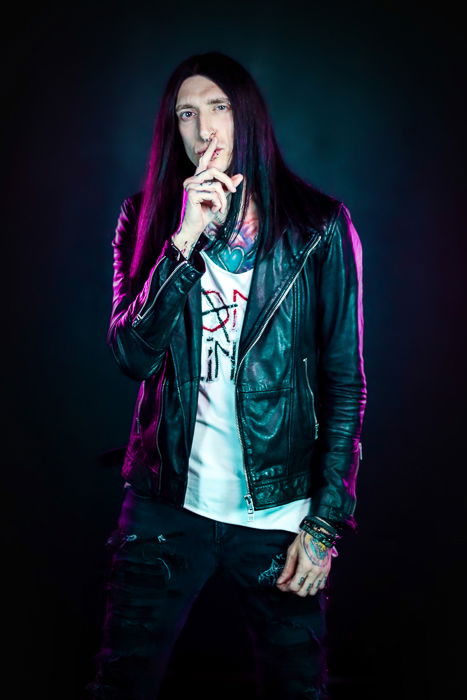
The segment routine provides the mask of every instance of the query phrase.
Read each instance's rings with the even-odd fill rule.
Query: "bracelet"
[[[172,251],[173,256],[174,256],[176,261],[178,262],[181,260],[186,260],[188,259],[184,254],[181,249],[177,247],[177,246],[174,242],[172,235],[170,238],[170,244]]]
[[[323,525],[312,516],[303,519],[300,525],[301,529],[312,536],[315,540],[323,544],[327,547],[334,547],[337,541],[340,537],[337,531],[330,526],[333,532],[327,531],[323,531]]]
[[[328,533],[334,536],[334,537],[339,538],[340,536],[339,530],[323,520],[322,520],[316,516],[310,515],[304,517],[300,526],[301,528],[304,523],[316,529],[324,529]]]
[[[300,528],[305,531],[308,535],[309,533],[313,539],[328,548],[330,548],[334,546],[337,540],[334,538],[322,532],[309,528],[306,524]]]
[[[194,246],[191,246],[190,252],[187,257],[175,244],[173,238],[176,232],[170,237],[170,244],[176,261],[178,262],[183,259],[188,261],[193,252],[198,252],[204,248],[209,240],[203,232],[197,241]]]

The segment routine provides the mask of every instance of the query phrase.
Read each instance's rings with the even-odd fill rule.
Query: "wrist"
[[[326,524],[320,519],[318,519],[314,516],[307,516],[300,522],[300,529],[311,536],[315,540],[330,548],[334,546],[340,536],[337,530],[327,523]]]
[[[191,254],[196,245],[199,238],[199,234],[193,234],[192,232],[188,232],[182,227],[172,234],[171,238],[171,242],[174,247],[178,249],[185,258],[188,258]]]

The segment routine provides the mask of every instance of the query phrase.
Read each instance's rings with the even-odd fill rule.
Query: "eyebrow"
[[[230,102],[230,101],[226,96],[224,97],[219,97],[210,99],[206,101],[206,104],[210,105],[215,104]],[[174,111],[178,111],[182,109],[196,109],[196,106],[193,105],[188,103],[182,103],[184,104],[177,105]]]

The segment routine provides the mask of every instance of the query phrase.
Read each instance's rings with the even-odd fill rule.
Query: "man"
[[[235,584],[240,604],[258,648],[264,676],[257,691],[263,698],[326,698],[325,592],[337,538],[355,528],[355,484],[361,453],[360,437],[366,400],[366,383],[363,366],[363,335],[361,243],[345,206],[293,175],[282,159],[264,102],[252,77],[238,62],[218,52],[189,57],[175,69],[166,87],[157,119],[144,191],[124,201],[114,241],[114,296],[107,342],[123,372],[141,383],[123,468],[126,491],[118,528],[108,540],[114,552],[104,635],[92,697],[155,698],[172,650],[195,599],[211,576],[219,570]]]

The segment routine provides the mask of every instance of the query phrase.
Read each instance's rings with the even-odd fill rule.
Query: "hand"
[[[320,590],[324,589],[331,566],[331,561],[333,554],[332,549],[325,547],[308,533],[301,531],[287,549],[287,556],[285,565],[276,583],[279,590],[292,592],[302,597],[309,595],[314,595]]]
[[[229,198],[243,179],[243,175],[237,174],[231,178],[221,171],[214,167],[207,168],[217,145],[217,138],[213,137],[207,149],[201,157],[194,176],[187,178],[184,182],[184,195],[180,230],[173,237],[174,242],[181,250],[186,241],[193,247],[203,231],[216,217],[217,211],[226,216],[228,210]]]

